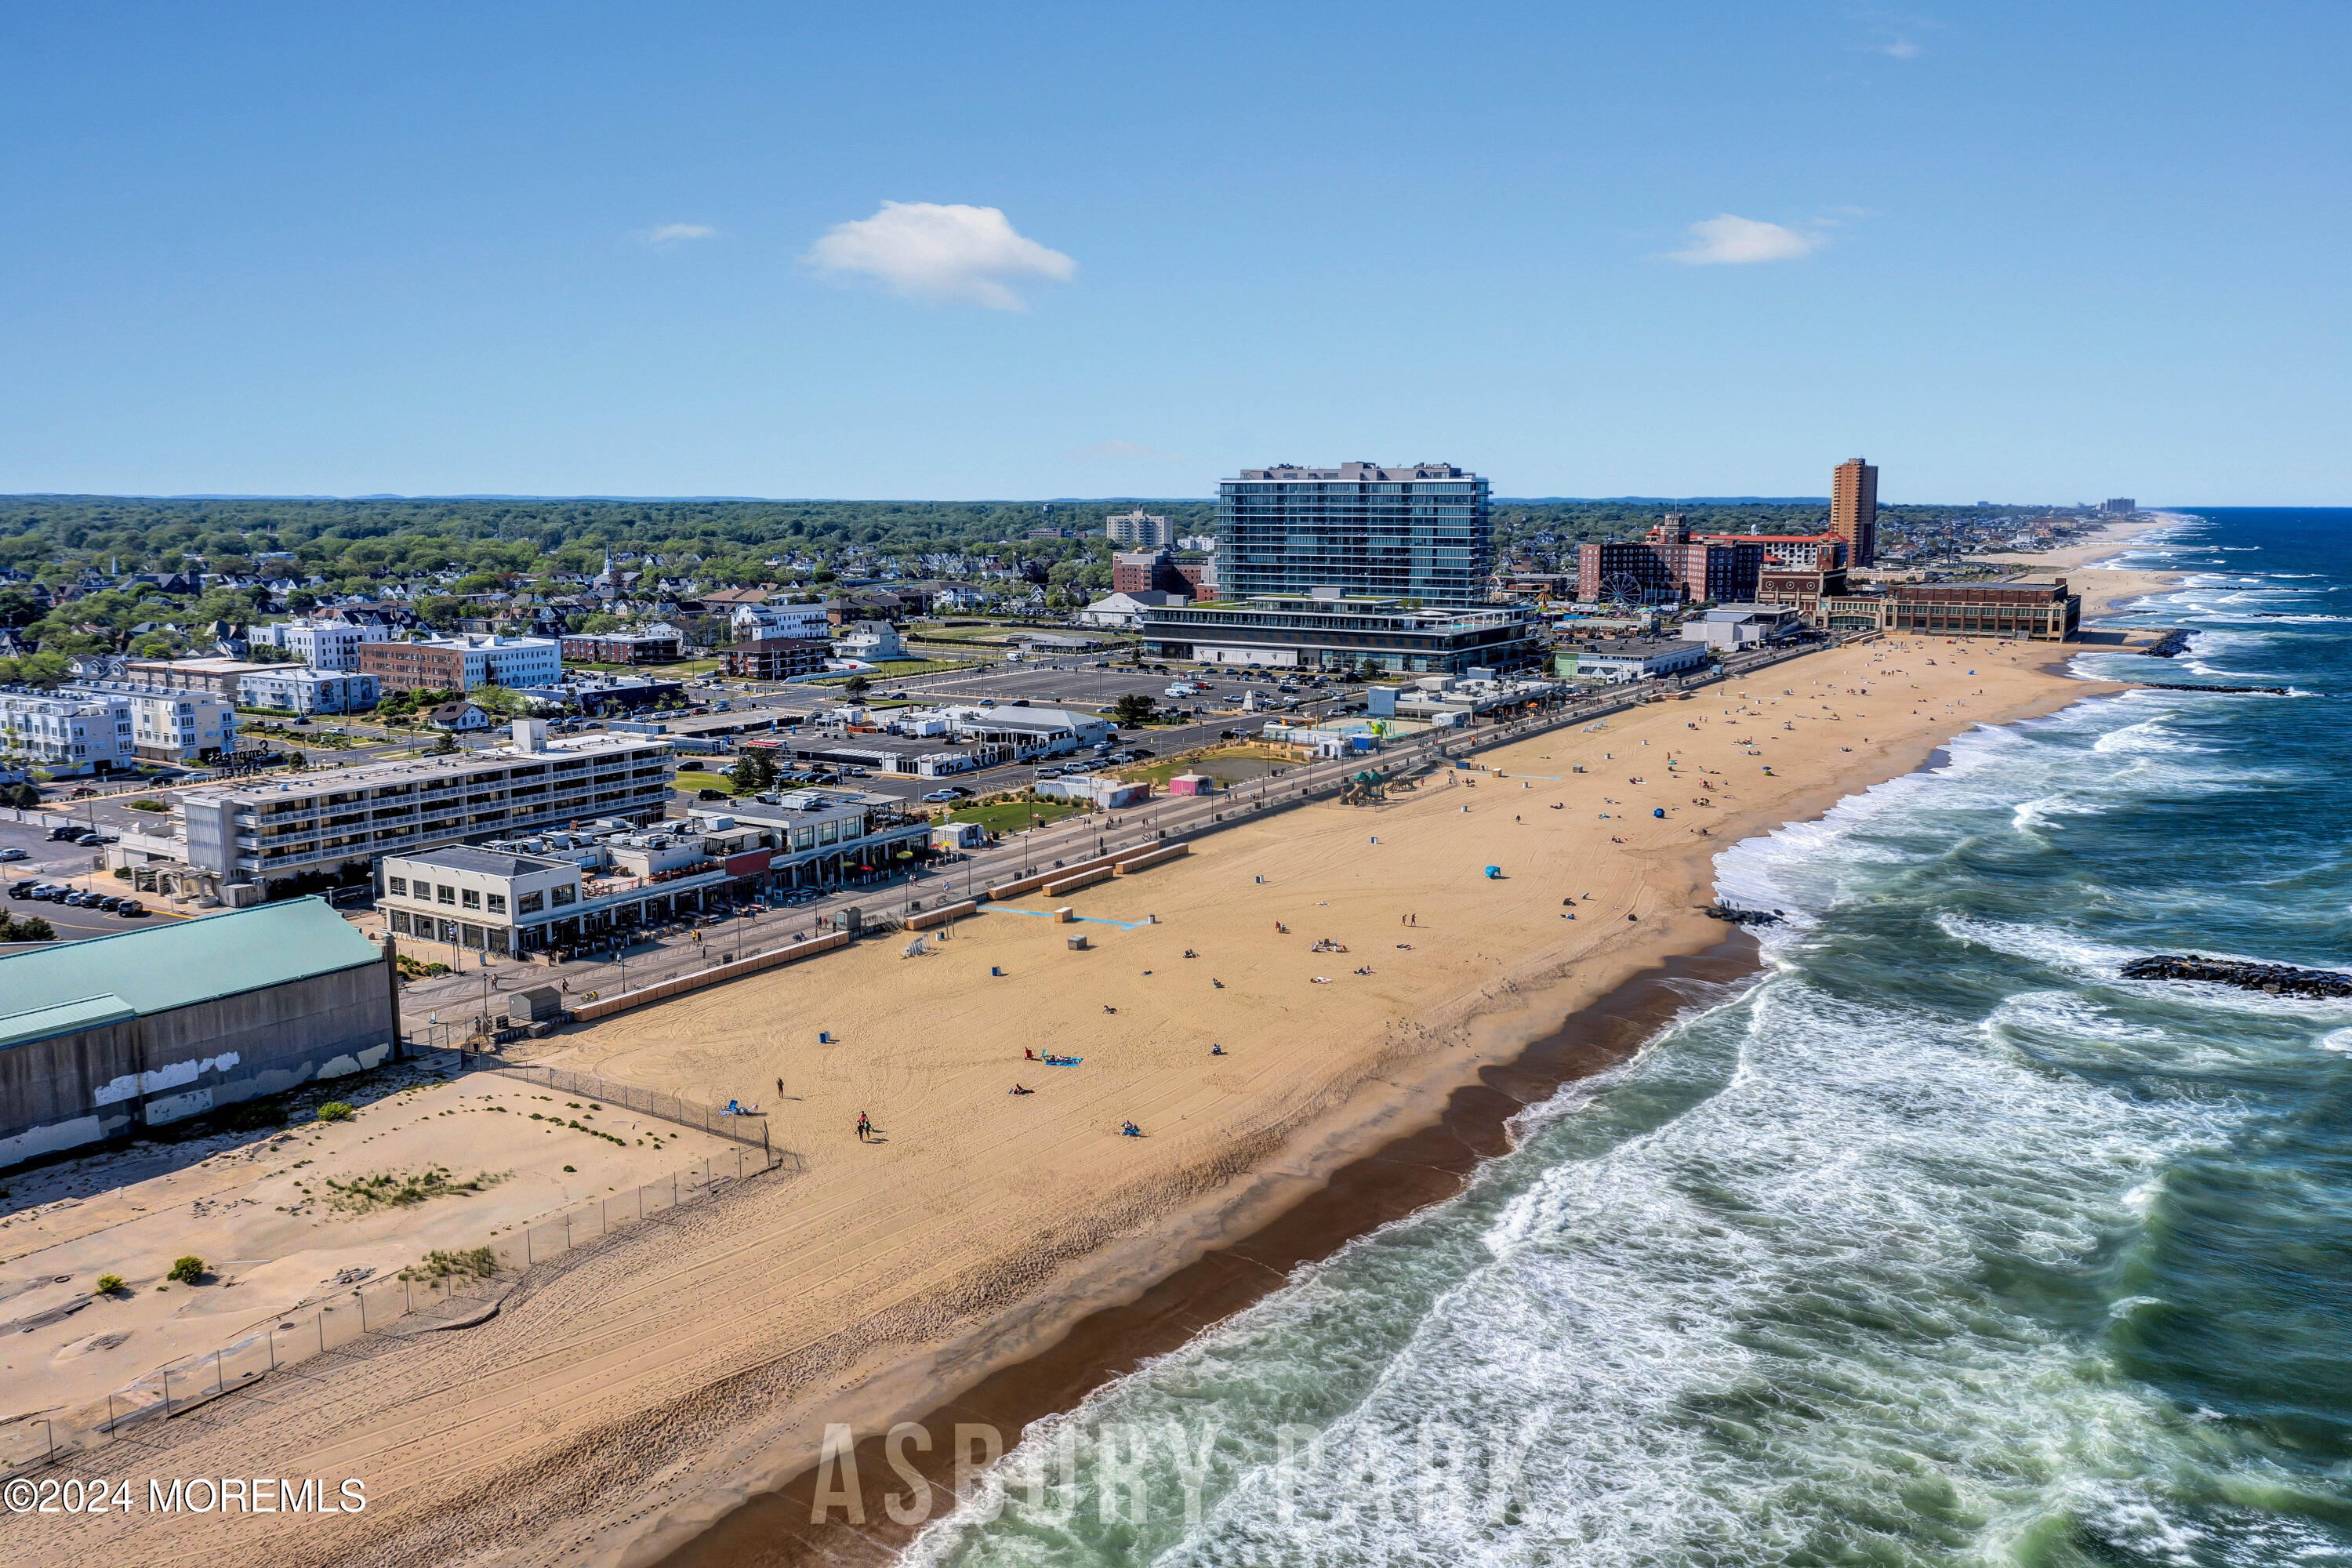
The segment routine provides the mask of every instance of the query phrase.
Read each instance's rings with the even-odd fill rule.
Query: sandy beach
[[[1272,814],[1201,840],[1189,858],[1072,894],[1082,925],[1003,910],[961,921],[927,957],[882,941],[627,1014],[564,1036],[551,1062],[710,1100],[761,1100],[776,1142],[803,1155],[805,1174],[767,1177],[580,1250],[478,1327],[401,1345],[191,1434],[167,1455],[176,1474],[281,1473],[367,1479],[363,1515],[222,1518],[201,1531],[141,1515],[21,1540],[45,1561],[181,1562],[234,1548],[246,1563],[648,1563],[811,1465],[827,1421],[870,1432],[929,1411],[1297,1205],[1357,1155],[1434,1121],[1455,1090],[1663,961],[1719,947],[1727,928],[1705,917],[1716,851],[1916,767],[1963,729],[2042,714],[2112,689],[2063,678],[2057,647],[1907,640],[1811,654],[1737,683],[1498,749],[1374,808],[1321,805]],[[1028,1059],[1027,1050],[1083,1058],[1066,1068]],[[1013,899],[1013,910],[1048,911],[1055,900]]]
[[[2140,598],[2169,591],[2181,582],[2179,574],[2090,565],[2116,555],[2136,539],[2168,525],[2164,522],[2133,519],[2106,524],[2079,542],[2045,552],[1991,555],[1980,558],[1992,563],[2011,564],[2065,576],[2071,588],[2083,596],[2082,616],[2085,622],[2113,613]]]

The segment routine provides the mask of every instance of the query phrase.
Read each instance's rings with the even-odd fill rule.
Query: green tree
[[[1129,693],[1121,696],[1114,705],[1113,715],[1122,728],[1139,728],[1148,723],[1154,710],[1154,701],[1149,695]]]
[[[777,779],[777,769],[772,751],[765,747],[753,747],[741,752],[730,771],[733,792],[739,795],[754,795],[773,787]]]
[[[862,671],[852,674],[844,683],[842,689],[845,694],[854,699],[863,699],[873,688],[873,683]]]

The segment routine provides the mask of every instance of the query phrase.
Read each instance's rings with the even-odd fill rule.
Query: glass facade
[[[1390,468],[1351,462],[1331,468],[1281,467],[1244,472],[1220,484],[1221,545],[1218,557],[1220,590],[1236,599],[1272,595],[1305,595],[1318,587],[1442,605],[1485,604],[1492,563],[1487,480],[1440,463]]]

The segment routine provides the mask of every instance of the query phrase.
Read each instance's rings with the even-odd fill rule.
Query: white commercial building
[[[1754,646],[1802,630],[1802,618],[1796,605],[1777,604],[1727,604],[1707,610],[1703,617],[1683,623],[1679,635],[1683,639],[1705,644],[1711,647],[1737,648]]]
[[[297,656],[308,668],[323,671],[346,672],[358,669],[357,648],[362,643],[388,641],[389,632],[381,624],[356,624],[339,621],[314,621],[306,619],[253,626],[247,637],[250,645],[274,647]]]
[[[289,665],[242,676],[239,680],[239,702],[243,707],[298,714],[341,714],[373,710],[381,696],[375,676]]]
[[[1148,612],[1170,605],[1191,603],[1189,596],[1161,590],[1137,590],[1126,592],[1116,592],[1088,605],[1076,617],[1081,624],[1102,628],[1132,628],[1140,626]]]
[[[1663,641],[1612,640],[1584,645],[1574,649],[1576,679],[1597,679],[1611,682],[1627,682],[1703,668],[1709,660],[1713,652],[1706,642],[1677,639]],[[1560,660],[1564,665],[1568,650],[1561,650]]]

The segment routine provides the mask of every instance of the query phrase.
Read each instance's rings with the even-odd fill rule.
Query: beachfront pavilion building
[[[1596,679],[1614,684],[1663,677],[1704,668],[1714,656],[1708,644],[1676,637],[1669,639],[1614,639],[1585,644],[1559,654],[1559,674],[1581,680]],[[1565,668],[1571,653],[1575,663],[1572,671]]]
[[[1304,595],[1330,585],[1349,594],[1412,599],[1428,605],[1474,605],[1486,602],[1492,563],[1488,480],[1444,463],[1387,466],[1353,462],[1329,467],[1273,466],[1220,481],[1218,591],[1236,598]]]
[[[1368,664],[1392,673],[1461,675],[1475,668],[1510,669],[1532,663],[1539,653],[1531,612],[1521,605],[1425,606],[1400,598],[1318,589],[1308,595],[1272,595],[1152,607],[1144,613],[1140,628],[1147,649],[1155,657],[1227,666],[1342,670]]]

